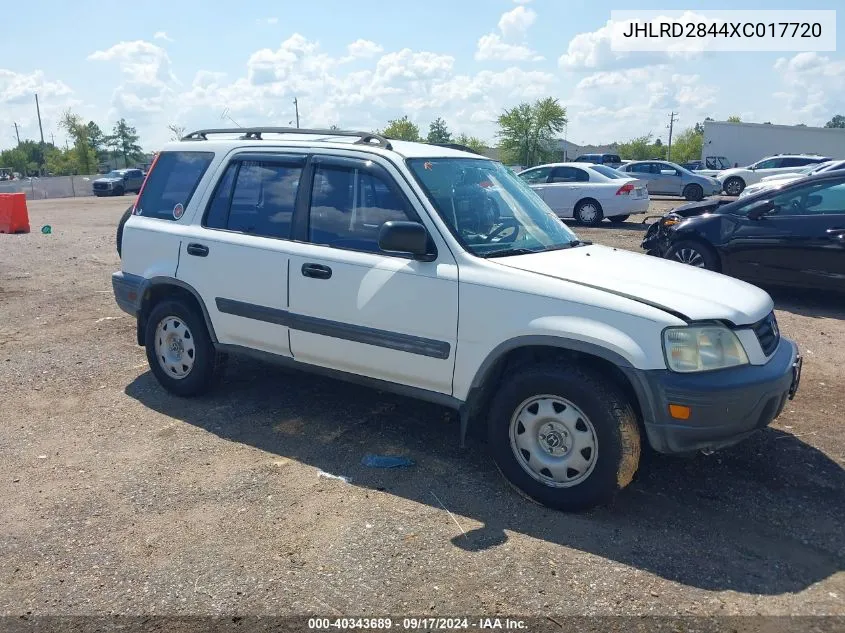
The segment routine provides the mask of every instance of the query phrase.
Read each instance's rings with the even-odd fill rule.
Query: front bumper
[[[682,374],[663,370],[641,371],[630,377],[637,383],[647,437],[651,446],[659,453],[679,453],[700,450],[715,450],[739,442],[755,431],[768,425],[781,413],[787,400],[794,396],[799,384],[802,359],[794,342],[783,338],[774,354],[765,365],[747,365],[740,367],[697,374]],[[669,404],[688,406],[691,412],[689,418],[683,421],[675,419],[669,413]]]
[[[668,231],[662,225],[662,220],[658,220],[650,225],[644,238],[641,243],[641,247],[649,254],[663,257],[669,249],[669,242]]]

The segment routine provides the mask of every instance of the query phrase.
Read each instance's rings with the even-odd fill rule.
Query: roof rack
[[[478,155],[484,155],[479,152],[465,145],[460,144],[456,143],[426,143],[428,144],[441,147],[448,148],[475,154]]]
[[[277,134],[288,134],[317,135],[333,137],[357,137],[355,144],[374,145],[389,150],[393,148],[387,138],[376,133],[344,130],[314,129],[279,127],[251,127],[249,128],[223,128],[203,129],[192,132],[184,136],[181,140],[185,141],[208,140],[208,135],[215,134],[240,134],[240,140],[262,140],[262,134],[268,133]]]

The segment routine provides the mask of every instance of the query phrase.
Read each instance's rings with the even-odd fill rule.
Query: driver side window
[[[775,158],[771,158],[757,163],[755,166],[756,169],[766,169],[777,168],[779,165],[780,159]]]
[[[538,184],[547,182],[551,169],[552,168],[537,168],[521,174],[519,177],[529,184]]]
[[[775,197],[773,201],[775,207],[771,214],[779,216],[798,216],[832,214],[845,214],[845,180],[817,184]]]

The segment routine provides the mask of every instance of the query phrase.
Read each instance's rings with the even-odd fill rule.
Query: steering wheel
[[[515,237],[522,225],[514,218],[504,218],[499,224],[492,229],[488,235],[484,238],[484,242],[488,243],[504,232],[510,228]]]

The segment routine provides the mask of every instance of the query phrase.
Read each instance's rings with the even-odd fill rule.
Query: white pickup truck
[[[118,306],[137,319],[137,343],[146,347],[150,368],[163,387],[178,396],[195,396],[208,390],[221,375],[228,354],[242,353],[439,403],[460,411],[462,440],[469,424],[485,425],[491,454],[504,475],[524,493],[551,507],[573,511],[605,502],[632,481],[645,443],[664,454],[714,449],[733,444],[771,422],[797,390],[801,363],[796,345],[779,335],[771,298],[762,290],[732,278],[660,259],[581,241],[520,178],[499,163],[460,149],[388,140],[374,133],[259,128],[197,131],[161,150],[122,233],[122,270],[112,276]]]

